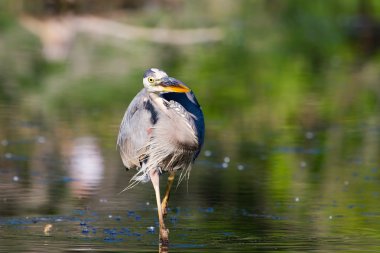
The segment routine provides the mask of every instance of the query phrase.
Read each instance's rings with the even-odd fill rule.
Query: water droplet
[[[45,143],[46,139],[46,138],[42,136],[38,136],[36,140],[37,142],[43,144],[41,143]]]
[[[88,234],[89,232],[89,231],[88,227],[84,227],[82,230],[83,235],[84,234]]]
[[[237,166],[237,168],[240,172],[241,171],[245,169],[244,165],[240,164]]]
[[[154,233],[155,231],[155,227],[153,226],[149,226],[151,227],[147,227],[147,232],[150,233]]]
[[[209,150],[206,150],[204,153],[204,154],[206,157],[210,157],[212,154],[213,153]]]
[[[107,199],[103,198],[99,199],[99,202],[102,203],[106,203],[109,201]]]
[[[307,133],[306,131],[305,137],[308,139],[313,139],[315,135],[313,132],[309,131]]]

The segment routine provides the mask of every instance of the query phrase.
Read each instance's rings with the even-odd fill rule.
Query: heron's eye
[[[148,81],[149,83],[153,83],[154,82],[154,78],[152,77],[148,77]]]

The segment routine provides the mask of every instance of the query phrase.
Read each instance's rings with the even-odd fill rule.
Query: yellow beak
[[[159,84],[164,92],[171,92],[184,93],[192,91],[190,89],[180,81],[174,78],[168,77],[164,78],[163,78]]]

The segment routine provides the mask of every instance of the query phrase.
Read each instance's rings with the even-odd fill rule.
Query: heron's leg
[[[160,250],[162,247],[167,248],[169,243],[168,238],[168,233],[169,233],[165,226],[161,207],[161,202],[159,184],[159,174],[157,170],[150,170],[149,175],[150,173],[150,178],[154,188],[157,204],[159,223],[159,236]]]
[[[173,183],[174,182],[175,174],[172,170],[169,175],[167,185],[165,194],[161,205],[162,207],[162,213],[164,217],[167,215],[167,208],[170,195],[170,191]]]

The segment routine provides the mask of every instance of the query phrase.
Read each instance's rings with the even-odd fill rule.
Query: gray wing
[[[205,126],[203,113],[201,108],[193,92],[191,91],[192,92],[184,93],[173,93],[175,92],[169,93],[161,94],[162,97],[167,100],[170,101],[172,100],[177,102],[183,106],[187,112],[193,115],[194,125],[196,131],[196,135],[198,139],[199,143],[198,142],[199,146],[198,149],[195,155],[194,154],[194,159],[197,157],[203,145],[205,133]]]
[[[142,89],[135,97],[127,108],[120,126],[117,142],[124,165],[128,168],[132,168],[141,167],[140,160],[144,154],[143,148],[149,140],[149,131],[156,122],[157,120],[157,115],[151,103],[148,95],[145,89]]]

